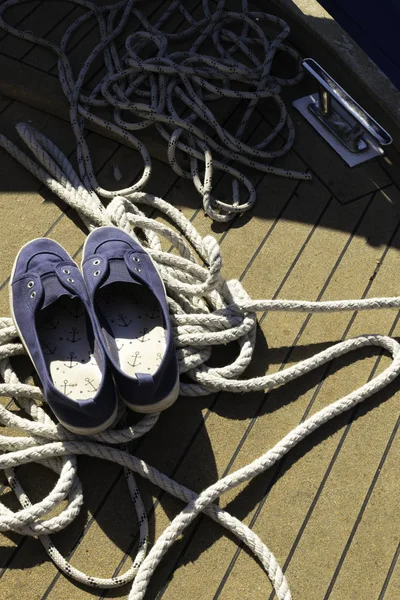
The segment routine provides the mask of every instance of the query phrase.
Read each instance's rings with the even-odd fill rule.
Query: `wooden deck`
[[[294,149],[276,165],[312,171],[312,183],[254,175],[259,201],[252,212],[226,226],[212,224],[200,208],[201,201],[190,182],[178,178],[164,162],[154,159],[154,174],[147,189],[179,207],[202,234],[213,233],[221,245],[226,277],[241,279],[250,296],[272,298],[333,299],[400,295],[400,156],[393,147],[385,158],[351,171],[293,110],[297,134]],[[240,489],[221,497],[220,505],[252,527],[264,540],[284,566],[295,600],[398,600],[400,596],[400,529],[399,508],[400,454],[399,419],[400,383],[396,381],[390,388],[327,425],[295,449],[273,469]],[[223,393],[200,399],[183,398],[162,415],[156,427],[132,448],[132,452],[196,492],[260,455],[307,416],[366,382],[388,360],[362,351],[270,393],[235,395]],[[147,599],[250,600],[272,599],[270,584],[260,567],[215,524],[201,515],[167,555],[152,580]],[[85,505],[78,520],[54,538],[54,543],[73,564],[88,573],[108,577],[129,565],[137,544],[137,526],[121,468],[87,457],[79,458],[79,473],[84,487]],[[77,216],[0,149],[0,215],[3,234],[0,239],[0,315],[8,315],[8,280],[13,260],[21,245],[38,236],[53,237],[78,259],[85,235]],[[335,341],[365,333],[400,334],[397,312],[383,311],[374,313],[319,315],[261,314],[257,353],[248,375],[271,373],[309,356]],[[2,533],[0,549],[0,598],[6,600],[84,600],[106,598],[127,598],[128,588],[102,593],[76,586],[58,573],[37,540]],[[57,83],[54,57],[27,43],[0,36],[0,63],[25,65],[31,78],[24,81],[24,103],[16,100],[15,81],[7,83],[12,97],[0,96],[0,131],[16,142],[15,124],[22,121],[32,123],[74,159],[74,140],[67,122],[43,104],[44,112],[35,108],[42,100],[28,98],[39,70]],[[136,152],[92,131],[87,134],[101,185],[113,187],[131,183],[142,168]],[[59,1],[24,5],[13,10],[21,28],[54,37],[77,17],[76,9]],[[150,517],[151,540],[155,540],[183,505],[144,481],[139,482]],[[54,481],[48,471],[36,465],[18,469],[30,497],[38,500]],[[258,112],[249,131],[250,141],[269,129],[268,113]],[[285,93],[287,103],[311,90],[309,81]],[[18,507],[9,488],[3,485],[0,500],[14,509]],[[19,360],[18,368],[28,375],[31,369],[28,360]],[[123,178],[117,185],[112,172],[117,164]],[[161,10],[161,3],[149,2],[151,10]],[[84,39],[75,52],[84,53]]]

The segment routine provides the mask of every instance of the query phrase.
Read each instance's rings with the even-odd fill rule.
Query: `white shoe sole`
[[[178,376],[172,391],[164,398],[158,402],[153,404],[143,405],[137,405],[128,401],[127,399],[121,396],[121,398],[124,402],[127,407],[133,411],[138,413],[145,414],[151,414],[160,412],[168,408],[175,403],[179,395],[180,384]]]

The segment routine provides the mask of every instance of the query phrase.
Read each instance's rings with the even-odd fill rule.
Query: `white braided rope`
[[[162,199],[140,192],[151,172],[150,157],[144,145],[129,132],[153,124],[168,142],[168,159],[177,174],[192,178],[209,216],[224,221],[251,207],[255,199],[254,187],[230,162],[248,165],[271,174],[302,178],[307,176],[260,163],[264,159],[282,155],[291,147],[294,137],[293,125],[278,94],[281,86],[298,82],[298,76],[288,81],[271,75],[271,66],[277,49],[298,56],[282,42],[289,32],[285,22],[272,16],[249,11],[244,0],[241,13],[224,12],[224,1],[219,1],[214,13],[203,0],[204,17],[196,21],[178,0],[174,0],[155,26],[149,23],[132,0],[124,0],[112,7],[98,7],[85,0],[72,0],[89,10],[68,29],[59,48],[29,33],[14,30],[2,18],[4,11],[21,0],[8,0],[0,5],[0,27],[17,36],[43,45],[58,54],[60,80],[71,107],[71,122],[77,141],[80,177],[60,150],[48,139],[23,123],[16,129],[37,160],[32,160],[0,134],[0,145],[81,215],[88,229],[110,223],[132,234],[139,229],[166,285],[181,374],[186,373],[181,385],[181,395],[200,396],[224,390],[234,392],[268,390],[301,376],[342,355],[366,346],[375,346],[393,356],[391,366],[364,386],[313,415],[257,460],[220,480],[198,495],[125,451],[112,447],[141,437],[153,427],[158,416],[145,417],[133,427],[104,432],[88,439],[75,436],[54,422],[41,406],[41,389],[20,382],[10,362],[10,357],[25,353],[11,319],[0,317],[0,395],[12,398],[26,412],[27,418],[16,415],[7,407],[0,406],[0,423],[22,435],[0,435],[0,466],[23,508],[15,513],[0,503],[0,530],[38,537],[59,569],[82,584],[109,589],[133,581],[129,599],[139,600],[144,597],[150,578],[163,555],[200,511],[222,525],[246,544],[263,565],[279,600],[291,600],[288,584],[272,552],[248,527],[213,503],[220,495],[267,470],[314,430],[388,385],[400,372],[400,345],[387,336],[371,335],[347,340],[278,373],[246,380],[241,377],[252,359],[255,345],[257,311],[325,312],[400,307],[400,297],[330,302],[310,302],[275,300],[251,300],[238,281],[225,281],[221,275],[222,260],[218,244],[211,236],[203,239],[185,217]],[[70,565],[53,545],[48,535],[64,528],[77,516],[84,499],[77,472],[77,456],[82,454],[107,459],[124,467],[139,524],[139,546],[133,565],[123,574],[109,579],[86,575]],[[145,167],[138,183],[119,191],[106,191],[97,184],[83,133],[85,119],[107,127],[140,151]],[[148,532],[147,517],[133,473],[141,475],[188,504],[186,508],[177,516],[147,554]],[[59,474],[54,489],[33,506],[14,473],[14,467],[31,462],[38,462]],[[271,134],[257,147],[248,146],[241,140],[259,98],[272,97],[280,111],[280,120]],[[91,18],[97,20],[101,41],[88,58],[75,79],[66,52],[73,31]],[[234,137],[215,119],[207,102],[216,96],[246,98],[249,105]],[[216,167],[234,177],[232,206],[211,197],[213,172]],[[208,364],[212,347],[237,340],[239,353],[233,363],[212,369]],[[95,57],[102,53],[109,73],[88,95],[82,92],[85,77]],[[121,57],[116,42],[130,13],[138,17],[144,30],[126,37],[125,54]],[[161,27],[173,12],[178,9],[188,24],[186,31],[175,34],[162,33]],[[148,217],[139,208],[140,204],[162,212],[176,227],[178,232]],[[168,43],[195,36],[187,53],[167,54]],[[278,152],[265,149],[275,140],[286,124],[289,139]],[[278,24],[282,32],[269,41],[258,21]],[[106,122],[94,113],[97,107],[114,106],[113,122]],[[212,39],[218,58],[202,55],[198,51],[205,39]],[[180,167],[176,158],[177,149],[190,156],[190,173]],[[156,57],[143,59],[139,55],[149,41],[158,48]],[[183,118],[176,108],[177,98],[193,112]],[[248,189],[248,201],[240,202],[238,180]],[[176,254],[163,251],[160,237],[176,248]],[[233,58],[238,49],[249,59],[247,64]],[[216,133],[219,142],[204,133],[204,123]],[[69,504],[55,516],[48,517],[67,498]],[[239,35],[229,26],[237,21],[243,26]],[[202,182],[198,161],[206,163]],[[105,210],[100,198],[113,199]],[[129,122],[121,115],[130,113]],[[262,60],[256,51],[263,50]]]
[[[0,28],[17,37],[43,46],[58,56],[59,79],[64,93],[70,104],[70,117],[77,144],[81,175],[84,186],[104,198],[123,196],[141,190],[151,176],[151,159],[145,145],[132,133],[151,126],[167,141],[167,154],[170,165],[178,175],[192,180],[203,201],[204,211],[216,221],[227,221],[251,208],[256,200],[256,189],[240,169],[244,166],[274,175],[299,179],[310,179],[311,175],[273,166],[266,161],[282,156],[292,147],[295,137],[293,124],[280,95],[282,87],[296,84],[302,77],[301,62],[298,54],[284,42],[289,34],[289,27],[283,20],[267,13],[249,11],[247,0],[242,0],[241,13],[225,10],[225,0],[218,0],[214,8],[210,8],[209,0],[202,0],[202,16],[196,21],[179,0],[174,0],[154,26],[148,21],[134,0],[123,0],[111,6],[98,7],[87,0],[69,0],[88,10],[67,29],[59,46],[30,32],[19,30],[8,24],[4,13],[10,8],[27,0],[7,0],[0,5]],[[143,172],[138,181],[128,188],[112,191],[101,188],[94,175],[90,153],[83,134],[85,120],[109,130],[139,151],[143,161]],[[68,57],[68,50],[72,35],[90,19],[97,24],[100,40],[75,76]],[[269,97],[279,113],[276,125],[262,141],[252,147],[243,140],[248,124],[260,101]],[[213,101],[230,98],[241,100],[246,106],[234,132],[230,133],[213,111]],[[232,177],[232,204],[213,197],[214,173],[219,170]],[[297,73],[288,79],[270,74],[278,52],[288,54],[293,60]],[[89,91],[88,74],[96,58],[102,55],[107,74]],[[174,13],[184,17],[184,29],[176,33],[168,33],[165,23]],[[142,29],[132,34],[126,26],[133,15]],[[111,120],[105,120],[98,111],[106,107],[112,108]],[[206,41],[213,49],[206,55],[199,51]],[[189,167],[184,168],[178,163],[185,154],[189,160]],[[286,126],[287,140],[278,142]]]
[[[400,373],[400,345],[388,336],[369,335],[343,341],[302,362],[274,374],[245,380],[240,378],[252,359],[255,343],[257,311],[286,311],[325,312],[400,307],[400,297],[328,302],[310,302],[275,300],[251,300],[237,280],[225,281],[221,274],[222,261],[218,243],[211,237],[201,238],[191,223],[176,209],[161,199],[141,192],[131,192],[124,197],[118,196],[105,208],[95,193],[89,193],[59,149],[30,127],[21,123],[17,129],[42,166],[33,161],[0,135],[0,144],[79,213],[89,229],[104,224],[112,224],[134,235],[133,230],[142,232],[147,248],[157,265],[166,286],[175,338],[177,343],[180,373],[185,373],[185,382],[181,382],[181,395],[200,396],[223,390],[234,392],[268,390],[293,380],[343,355],[367,346],[374,346],[391,354],[392,362],[386,370],[357,390],[320,411],[299,425],[259,459],[218,481],[198,495],[127,452],[111,447],[143,436],[156,422],[158,416],[146,417],[133,427],[98,434],[89,440],[75,436],[53,422],[40,405],[42,394],[39,388],[21,383],[12,368],[9,359],[24,352],[11,319],[0,318],[0,371],[4,381],[0,386],[0,394],[14,399],[27,414],[28,418],[17,416],[6,408],[0,406],[0,421],[4,426],[21,430],[22,436],[0,436],[0,465],[23,508],[16,513],[0,504],[0,531],[12,530],[23,535],[38,536],[49,555],[60,570],[81,583],[95,587],[112,588],[133,581],[129,599],[140,600],[144,597],[151,575],[168,549],[201,511],[230,531],[251,550],[264,567],[279,600],[289,600],[291,596],[286,578],[272,553],[256,534],[237,519],[213,504],[220,495],[267,470],[303,439],[329,420],[355,406],[393,381]],[[122,464],[128,475],[128,484],[139,522],[140,537],[137,555],[131,568],[125,573],[109,579],[86,575],[68,563],[52,544],[48,534],[64,528],[76,517],[83,502],[82,489],[78,478],[76,457],[82,453]],[[137,473],[187,503],[187,507],[176,517],[147,554],[148,532],[147,516],[133,474]],[[31,462],[38,462],[54,470],[59,476],[53,490],[41,501],[32,505],[17,479],[13,468]],[[239,342],[239,354],[233,362],[217,369],[207,365],[213,346],[229,343],[234,340]],[[139,208],[141,204],[158,210],[174,223],[176,230],[145,216]],[[69,503],[56,517],[45,517],[67,498]],[[163,252],[160,236],[174,246],[176,253]]]

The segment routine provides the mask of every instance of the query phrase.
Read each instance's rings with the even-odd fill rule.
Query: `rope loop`
[[[248,167],[277,176],[308,179],[311,175],[277,168],[270,161],[288,151],[294,142],[294,126],[279,95],[282,87],[295,84],[301,77],[298,54],[283,43],[290,30],[283,20],[262,12],[251,12],[244,0],[240,14],[224,10],[224,0],[211,9],[207,0],[203,0],[202,16],[194,18],[179,0],[173,0],[155,25],[150,24],[133,0],[122,0],[113,6],[98,6],[87,0],[71,0],[87,10],[67,30],[59,46],[8,25],[3,14],[22,0],[7,0],[0,5],[0,27],[10,34],[48,48],[58,56],[59,78],[70,107],[71,126],[76,138],[79,175],[58,147],[28,124],[19,124],[16,130],[35,158],[30,158],[0,134],[0,145],[80,215],[88,230],[103,225],[113,225],[138,238],[150,254],[166,286],[181,378],[181,396],[198,397],[225,391],[235,393],[269,390],[294,380],[342,356],[369,346],[385,352],[393,359],[385,369],[361,387],[309,417],[258,459],[220,479],[197,495],[127,451],[126,444],[145,435],[157,423],[158,415],[145,416],[133,426],[126,426],[124,409],[120,409],[118,428],[89,437],[76,436],[54,422],[43,404],[42,389],[19,380],[11,358],[25,352],[11,318],[0,318],[0,395],[10,398],[7,406],[0,405],[0,423],[11,430],[11,435],[0,435],[0,465],[22,508],[14,511],[0,503],[0,529],[38,538],[58,568],[79,583],[98,588],[114,588],[133,581],[129,600],[143,600],[151,577],[165,553],[201,511],[237,537],[259,561],[270,580],[278,600],[292,600],[288,583],[272,552],[251,529],[215,504],[220,496],[271,468],[303,439],[330,420],[388,386],[400,373],[400,345],[395,339],[380,335],[366,335],[340,342],[307,359],[275,373],[245,379],[245,372],[254,355],[257,326],[256,313],[268,311],[326,312],[400,308],[400,297],[322,302],[251,299],[239,281],[223,279],[220,247],[212,235],[202,238],[188,219],[164,200],[142,191],[152,171],[149,151],[130,131],[152,126],[168,141],[168,159],[175,172],[191,179],[202,198],[205,212],[217,221],[226,222],[254,206],[255,188],[239,168]],[[68,526],[77,516],[84,500],[77,469],[79,454],[100,458],[123,466],[139,526],[139,549],[131,567],[123,574],[109,578],[87,575],[66,562],[48,536]],[[121,190],[104,190],[97,182],[84,133],[85,120],[100,125],[140,152],[144,170],[138,181]],[[136,481],[138,474],[187,504],[148,551],[148,519]],[[17,478],[16,467],[37,462],[57,474],[55,486],[42,500],[32,504]],[[71,36],[90,20],[96,21],[101,39],[75,77],[67,55]],[[262,141],[254,145],[244,136],[259,104],[268,97],[279,110],[278,122]],[[233,134],[210,106],[217,99],[229,106],[230,99],[240,99],[244,107]],[[287,53],[296,63],[297,73],[288,79],[271,74],[277,51]],[[215,198],[216,170],[233,177],[231,203]],[[232,342],[237,344],[236,358],[221,367],[213,367],[210,360],[215,349]],[[92,90],[86,90],[89,69],[101,54],[107,73]],[[164,30],[165,21],[178,10],[185,22],[182,30],[172,33]],[[142,30],[126,35],[126,27],[132,15]],[[114,120],[106,120],[95,111],[111,107]],[[215,56],[199,52],[205,41],[213,44]],[[189,41],[187,50],[170,50],[174,42]],[[247,200],[242,201],[240,185],[247,190]],[[12,411],[12,403],[22,410],[24,417]],[[150,46],[156,47],[156,54],[147,59]],[[117,44],[125,34],[124,45]],[[281,137],[286,127],[286,141]]]

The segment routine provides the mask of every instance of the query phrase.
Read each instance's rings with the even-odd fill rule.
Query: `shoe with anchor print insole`
[[[43,238],[31,241],[22,248],[16,259],[10,283],[10,297],[11,309],[16,327],[37,371],[43,387],[44,397],[60,422],[74,433],[90,435],[104,430],[114,422],[117,414],[117,402],[112,377],[102,345],[97,338],[96,329],[91,318],[86,287],[79,269],[64,249],[52,240]]]
[[[84,247],[82,269],[92,305],[92,311],[97,317],[99,336],[102,340],[113,369],[115,380],[120,394],[127,406],[136,412],[145,413],[158,412],[170,406],[177,398],[179,391],[178,368],[164,285],[149,255],[138,242],[120,229],[113,227],[100,227],[89,234]]]

